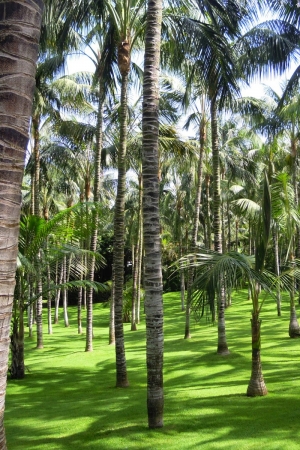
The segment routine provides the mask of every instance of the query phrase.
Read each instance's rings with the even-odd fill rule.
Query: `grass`
[[[262,358],[264,377],[269,393],[265,398],[247,398],[245,394],[250,377],[251,363],[251,342],[250,327],[251,305],[244,295],[234,293],[233,304],[226,312],[227,338],[231,354],[225,358],[216,355],[217,328],[203,321],[200,325],[192,322],[192,340],[183,340],[185,316],[180,309],[180,298],[178,292],[164,295],[165,313],[165,346],[164,379],[165,405],[164,428],[156,430],[148,430],[146,404],[145,327],[143,322],[135,333],[130,331],[130,325],[125,324],[126,351],[130,386],[125,389],[115,389],[114,348],[108,345],[108,309],[96,304],[94,312],[95,327],[94,352],[84,353],[85,337],[77,335],[76,310],[70,307],[70,328],[64,328],[62,318],[60,324],[54,326],[54,335],[44,335],[44,349],[36,350],[34,341],[26,337],[26,364],[28,371],[24,380],[17,381],[9,380],[7,389],[5,423],[9,450],[119,450],[123,449],[152,450],[187,450],[200,449],[248,450],[262,447],[266,450],[299,450],[300,430],[299,426],[300,410],[300,341],[288,338],[288,302],[284,301],[282,317],[276,317],[276,307],[273,299],[265,303],[262,313]]]

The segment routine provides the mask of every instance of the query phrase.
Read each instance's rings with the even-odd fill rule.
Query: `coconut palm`
[[[143,180],[144,184],[143,203],[144,243],[145,252],[144,263],[145,269],[144,276],[145,298],[146,330],[147,387],[147,398],[148,424],[150,428],[163,427],[163,409],[164,405],[163,386],[163,313],[162,290],[161,250],[160,235],[159,210],[158,150],[159,134],[159,104],[158,100],[160,47],[162,15],[162,4],[161,0],[147,1],[147,22],[145,40],[144,76],[143,89]]]
[[[2,210],[0,224],[1,244],[0,281],[1,289],[0,293],[1,315],[0,327],[1,331],[1,343],[3,350],[1,354],[1,364],[2,368],[0,382],[1,391],[0,404],[0,446],[3,450],[7,449],[3,423],[4,405],[6,385],[6,377],[8,361],[10,322],[15,281],[20,211],[20,194],[23,172],[25,152],[28,140],[29,120],[31,113],[38,46],[42,14],[42,2],[34,1],[29,4],[23,3],[13,3],[9,1],[2,1],[0,7],[0,20],[2,29],[8,38],[1,41],[1,75],[0,88],[1,134],[2,140],[0,185],[1,189],[0,204]]]

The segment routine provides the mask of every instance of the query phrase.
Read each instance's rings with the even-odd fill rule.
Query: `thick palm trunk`
[[[125,205],[126,177],[126,165],[127,129],[127,98],[128,72],[122,72],[121,101],[120,139],[118,157],[118,184],[115,208],[114,231],[114,250],[113,259],[114,281],[115,324],[115,343],[116,365],[116,387],[124,387],[128,386],[127,371],[125,351],[123,321],[123,299],[124,277],[124,237],[125,227],[124,223]]]
[[[159,67],[162,13],[162,0],[148,0],[147,23],[145,41],[144,77],[143,92],[143,174],[144,190],[143,201],[145,264],[144,276],[146,325],[147,387],[148,424],[150,428],[163,427],[163,409],[164,405],[163,384],[163,307],[162,294],[163,290],[162,279],[159,204],[159,181],[158,177],[159,159],[158,147],[159,125],[158,117],[159,103]]]
[[[262,396],[267,395],[267,389],[264,380],[262,372],[261,360],[260,356],[261,346],[261,335],[260,330],[261,322],[259,319],[259,313],[253,313],[251,322],[252,336],[252,367],[251,376],[247,391],[247,396],[253,397],[256,396]]]
[[[0,237],[0,306],[1,310],[0,323],[0,341],[1,347],[0,368],[0,450],[7,450],[3,421],[9,346],[10,325],[14,292],[16,263],[18,247],[18,243],[21,195],[20,191],[22,182],[25,153],[28,141],[29,119],[31,114],[33,89],[35,84],[35,75],[42,10],[42,2],[38,0],[33,0],[29,3],[17,1],[1,1],[0,6],[0,22],[1,26],[0,53],[0,131],[1,138],[0,147]]]
[[[220,167],[219,154],[218,135],[217,114],[216,103],[216,99],[214,96],[211,100],[211,123],[212,145],[213,182],[213,218],[214,240],[214,250],[219,253],[222,253],[222,243],[221,220],[221,199],[220,176]],[[218,343],[217,354],[225,355],[229,353],[226,338],[225,316],[226,296],[225,289],[222,289],[218,299]]]

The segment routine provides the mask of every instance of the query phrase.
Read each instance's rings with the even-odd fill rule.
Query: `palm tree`
[[[247,391],[247,396],[262,396],[267,394],[267,390],[265,384],[262,372],[260,352],[261,352],[260,313],[264,300],[259,300],[261,287],[269,293],[277,286],[273,276],[265,271],[264,264],[270,233],[271,219],[271,199],[268,181],[265,175],[263,186],[263,200],[261,208],[259,212],[259,219],[256,232],[256,248],[253,268],[253,258],[237,252],[222,253],[214,252],[199,253],[194,255],[195,260],[194,264],[199,271],[194,283],[195,292],[193,298],[193,309],[203,314],[205,303],[210,304],[214,301],[215,292],[221,293],[225,286],[227,290],[237,286],[240,279],[245,277],[250,287],[252,305],[252,317],[251,321],[252,339],[252,368],[251,375]],[[188,255],[183,261],[189,264],[190,258]]]
[[[145,255],[144,260],[145,272],[144,277],[145,299],[146,328],[147,389],[148,428],[157,428],[163,426],[163,409],[164,405],[163,386],[163,313],[162,290],[161,247],[160,239],[159,206],[158,154],[159,126],[158,118],[159,114],[158,90],[159,86],[159,70],[162,10],[162,4],[160,0],[148,1],[144,67],[143,100],[143,180],[144,184],[143,203],[144,241]]]
[[[0,19],[2,31],[6,35],[6,39],[1,41],[1,75],[0,87],[1,135],[2,147],[0,159],[1,164],[0,183],[0,204],[1,212],[0,227],[1,243],[0,282],[1,288],[0,292],[1,316],[0,324],[2,352],[0,362],[2,367],[0,381],[1,394],[0,401],[0,448],[7,450],[3,422],[4,406],[8,360],[10,323],[15,280],[20,212],[20,191],[23,174],[25,152],[28,140],[29,119],[31,114],[33,89],[34,89],[36,64],[43,6],[42,2],[35,0],[29,4],[6,1],[1,2],[0,9]]]

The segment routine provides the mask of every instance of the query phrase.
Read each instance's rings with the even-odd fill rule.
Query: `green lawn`
[[[94,352],[84,353],[85,336],[77,336],[76,309],[70,308],[70,328],[64,328],[62,317],[60,325],[54,325],[54,335],[44,335],[44,350],[35,350],[35,340],[26,339],[26,365],[28,370],[25,379],[20,381],[9,380],[6,401],[5,423],[9,450],[119,450],[128,449],[147,450],[215,449],[234,450],[259,449],[298,450],[300,443],[300,340],[291,340],[288,336],[288,302],[284,300],[282,317],[277,318],[275,302],[271,300],[265,304],[262,313],[262,361],[265,380],[269,392],[268,396],[261,398],[247,398],[245,394],[250,376],[251,364],[251,343],[250,328],[251,306],[245,295],[234,294],[233,305],[226,311],[227,337],[231,355],[222,358],[216,354],[217,328],[206,324],[205,317],[200,325],[192,322],[192,340],[183,340],[185,315],[180,310],[180,300],[178,292],[164,295],[165,313],[165,362],[164,367],[165,401],[164,429],[147,430],[145,350],[145,325],[141,324],[137,332],[130,332],[130,324],[125,324],[126,349],[130,387],[125,389],[115,389],[114,348],[108,345],[108,309],[96,304],[94,311],[95,326]]]

